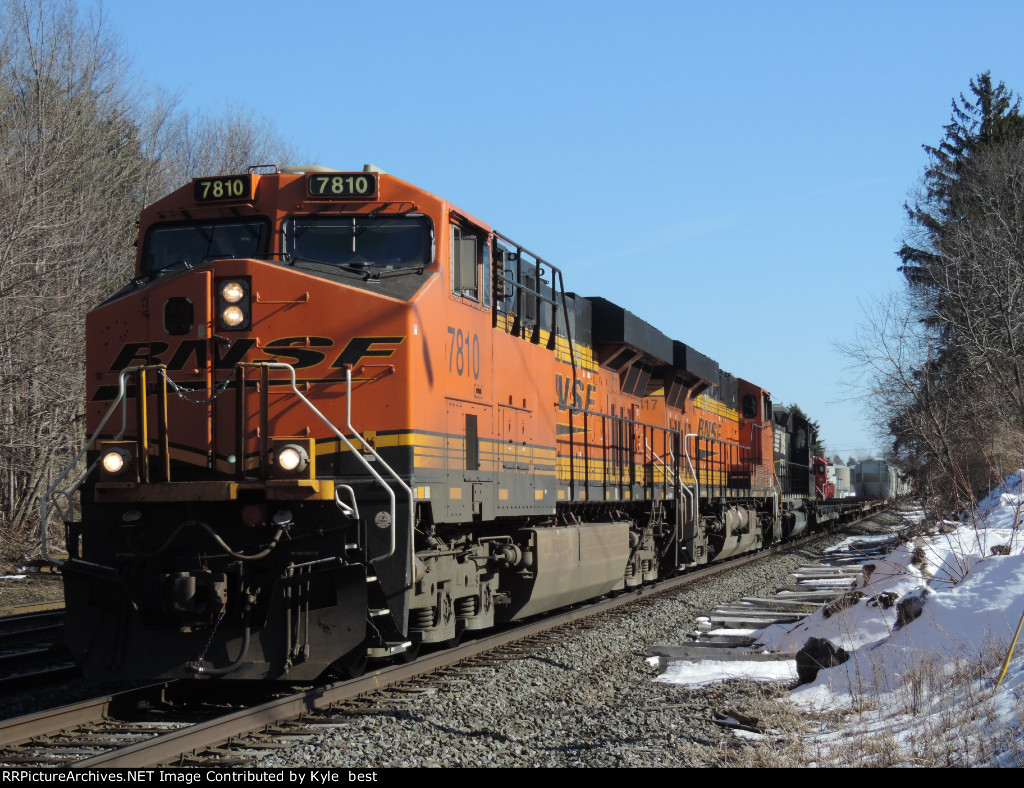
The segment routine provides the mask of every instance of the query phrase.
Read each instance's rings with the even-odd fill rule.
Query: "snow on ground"
[[[790,698],[819,722],[814,738],[818,753],[835,754],[852,735],[885,737],[899,763],[939,762],[954,765],[1024,765],[1024,641],[1017,644],[1005,678],[996,692],[1004,660],[1024,612],[1024,470],[1011,476],[959,522],[937,523],[929,532],[876,561],[870,577],[857,576],[857,590],[866,595],[848,609],[827,618],[821,609],[796,624],[774,625],[760,632],[759,650],[795,654],[812,637],[824,638],[850,652],[847,663],[819,672],[815,681],[792,689]],[[789,681],[788,676],[769,675],[765,669],[784,670],[795,663],[678,663],[671,663],[657,681],[696,685],[737,677]],[[916,597],[924,601],[920,617],[904,625],[898,623],[897,605],[887,606],[877,596],[886,592],[901,601]],[[993,546],[1009,554],[993,554]]]
[[[680,660],[672,660],[657,680],[661,682],[683,684],[690,686],[702,686],[730,679],[748,679],[758,681],[780,681],[788,683],[796,682],[797,677],[796,664],[795,660],[761,662],[757,661],[742,662],[730,661],[702,660],[697,662]],[[655,657],[647,659],[649,664],[657,668],[659,660]]]

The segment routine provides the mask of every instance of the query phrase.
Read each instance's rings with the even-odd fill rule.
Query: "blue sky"
[[[904,222],[903,203],[927,164],[921,145],[939,143],[955,97],[983,70],[1015,91],[1024,90],[1024,59],[1019,55],[1024,3],[983,1],[970,8],[949,2],[772,3],[610,2],[487,2],[179,0],[173,5],[104,0],[105,20],[119,34],[143,82],[180,93],[183,107],[217,112],[238,105],[271,119],[307,161],[353,170],[369,162],[452,201],[562,269],[569,290],[609,298],[719,362],[723,368],[769,389],[777,402],[796,402],[821,424],[830,451],[845,456],[875,449],[872,430],[835,342],[847,341],[862,318],[862,304],[900,285],[896,252]]]

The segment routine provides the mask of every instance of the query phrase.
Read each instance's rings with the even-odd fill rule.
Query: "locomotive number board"
[[[339,173],[311,173],[307,175],[307,191],[310,196],[324,198],[365,199],[372,199],[377,196],[378,188],[377,174],[360,172],[354,173]]]
[[[235,175],[204,178],[194,180],[194,198],[196,202],[210,202],[230,200],[235,201],[251,201],[253,192],[252,175]]]

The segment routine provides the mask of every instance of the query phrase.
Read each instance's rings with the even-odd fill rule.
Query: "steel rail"
[[[68,728],[102,721],[110,715],[113,706],[148,690],[161,689],[167,686],[167,682],[144,688],[140,688],[95,698],[64,706],[6,720],[0,722],[0,747],[11,747],[35,738],[54,734]]]
[[[0,622],[4,622],[4,620],[20,616],[38,613],[43,613],[63,611],[65,607],[64,601],[50,601],[0,608]]]
[[[60,643],[64,625],[64,610],[37,613],[32,613],[4,618],[0,618],[0,648],[32,642],[48,641],[56,644]]]
[[[73,662],[69,654],[66,659],[51,664],[37,665],[29,672],[12,675],[0,676],[0,693],[7,695],[24,691],[31,687],[38,687],[42,685],[51,685],[57,682],[80,677],[80,669]]]

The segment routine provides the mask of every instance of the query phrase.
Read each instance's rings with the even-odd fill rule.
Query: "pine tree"
[[[893,437],[892,457],[905,473],[917,476],[919,489],[931,488],[945,495],[968,495],[1018,463],[1019,447],[1024,441],[1024,265],[1024,117],[1020,112],[1021,100],[1001,82],[994,83],[988,71],[969,81],[970,91],[952,101],[952,115],[938,146],[923,145],[929,159],[921,188],[907,204],[908,232],[898,253],[908,285],[909,318],[905,335],[916,356],[892,377],[897,393],[886,410],[886,423]]]
[[[938,146],[923,145],[931,161],[924,174],[924,191],[913,203],[904,205],[917,243],[905,242],[898,253],[903,264],[900,269],[912,287],[941,290],[942,277],[939,272],[945,262],[943,244],[951,225],[970,216],[976,202],[971,190],[959,188],[968,162],[982,149],[1010,141],[1024,139],[1024,118],[1020,113],[1020,99],[1001,82],[993,87],[990,72],[986,71],[969,82],[973,102],[962,94],[952,101],[951,122],[945,126],[945,136]]]

